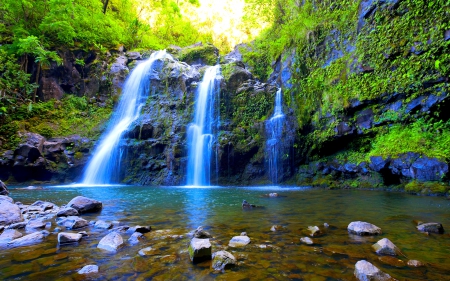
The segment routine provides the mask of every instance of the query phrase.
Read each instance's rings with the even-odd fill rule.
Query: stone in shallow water
[[[82,238],[82,234],[76,233],[72,233],[62,232],[58,234],[58,243],[61,244],[65,244],[79,242]]]
[[[99,201],[89,198],[81,196],[78,196],[74,198],[67,204],[67,207],[71,207],[77,210],[80,214],[90,212],[96,212],[101,211],[102,207],[102,203]]]
[[[411,267],[422,267],[426,265],[420,261],[416,260],[409,260],[407,263],[408,266]]]
[[[311,238],[307,237],[304,237],[300,239],[301,242],[306,244],[310,245],[314,244],[313,240]]]
[[[380,281],[395,280],[388,274],[383,272],[376,267],[372,264],[371,263],[364,260],[359,260],[355,265],[355,269],[354,274],[357,279],[361,281]]]
[[[400,268],[405,266],[406,265],[405,262],[395,257],[389,256],[380,256],[378,259],[383,263],[391,266]]]
[[[212,258],[213,259],[211,267],[215,270],[223,270],[226,268],[236,265],[236,258],[230,253],[226,251],[220,251],[213,253]]]
[[[152,230],[151,226],[142,226],[139,225],[134,227],[133,226],[134,232],[144,233],[147,233],[151,231]]]
[[[96,265],[87,265],[82,268],[82,269],[78,271],[78,274],[85,274],[98,273],[98,266]]]
[[[389,239],[385,238],[383,238],[376,243],[372,245],[373,250],[374,249],[377,254],[382,255],[389,255],[396,256],[400,251]]]
[[[348,232],[354,234],[362,236],[367,235],[377,235],[382,233],[380,228],[370,223],[359,221],[355,221],[357,222],[351,222],[348,226]]]
[[[157,249],[151,247],[147,247],[142,249],[138,252],[140,256],[146,257],[160,254],[160,251]]]
[[[200,239],[208,238],[212,238],[212,235],[208,232],[204,230],[202,226],[199,226],[194,232],[194,238],[202,238]]]
[[[129,243],[133,245],[137,244],[143,240],[145,239],[145,237],[142,233],[136,232],[134,232],[128,240]]]
[[[58,213],[57,212],[57,217],[61,217],[74,216],[78,216],[79,214],[77,210],[73,208],[69,207],[65,207],[67,208],[60,209]]]
[[[69,229],[77,229],[82,228],[88,226],[88,221],[85,220],[79,217],[73,216],[69,216],[71,217],[67,217],[63,223],[66,228]]]
[[[422,223],[417,226],[417,229],[422,232],[435,233],[440,234],[444,233],[444,229],[442,225],[443,224],[437,223],[432,222],[430,223]]]
[[[13,204],[7,200],[1,200],[0,203],[0,225],[7,225],[16,223],[21,222],[24,220],[22,213],[19,207],[15,204]]]
[[[112,232],[107,235],[101,239],[97,247],[98,248],[105,250],[114,252],[115,251],[116,251],[124,246],[124,242],[122,237],[119,233],[115,232]]]
[[[38,244],[44,241],[45,235],[44,231],[39,231],[41,232],[36,232],[11,241],[7,243],[7,246],[11,248],[33,245]]]
[[[283,230],[283,226],[279,225],[273,225],[270,230],[273,232],[275,232]]]
[[[234,236],[229,242],[229,246],[232,247],[243,247],[247,245],[251,242],[250,238],[247,236]]]
[[[95,224],[94,227],[100,229],[109,229],[113,227],[112,223],[106,222],[102,220],[98,220]]]
[[[26,230],[40,229],[45,228],[46,224],[42,219],[31,219],[33,220],[29,220],[25,228],[26,228]]]
[[[28,222],[18,222],[20,223],[15,223],[10,225],[5,228],[7,229],[21,229],[25,228],[25,227],[27,223]]]
[[[313,237],[318,236],[322,233],[321,232],[319,228],[320,227],[314,226],[310,226],[308,227],[309,235]]]
[[[0,236],[0,244],[9,242],[15,239],[19,238],[23,236],[20,232],[14,229],[6,229]]]
[[[205,260],[210,260],[211,258],[211,244],[209,240],[210,239],[203,239],[193,238],[190,243],[188,250],[191,261],[195,263],[198,262]]]

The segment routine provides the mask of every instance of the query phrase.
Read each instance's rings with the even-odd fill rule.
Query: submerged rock
[[[15,204],[13,204],[7,200],[1,200],[0,203],[0,225],[8,225],[16,223],[21,222],[24,220],[22,213],[19,207]]]
[[[417,229],[422,232],[435,233],[440,234],[444,233],[444,229],[442,225],[443,224],[437,223],[432,222],[430,223],[422,223],[417,226]]]
[[[193,238],[190,243],[188,250],[191,261],[195,263],[198,262],[205,260],[210,260],[211,258],[211,244],[209,240],[210,239],[203,239]]]
[[[422,262],[417,260],[409,260],[407,263],[408,266],[411,267],[422,267],[426,265]]]
[[[78,271],[78,274],[85,274],[98,273],[98,266],[96,265],[87,265],[82,268],[82,269]]]
[[[361,281],[380,281],[395,280],[388,274],[383,272],[376,267],[372,264],[371,263],[364,260],[360,260],[362,261],[358,261],[355,265],[355,269],[354,274],[357,279]]]
[[[115,232],[111,232],[103,238],[100,241],[97,247],[98,248],[105,250],[114,252],[115,251],[116,251],[124,246],[124,242],[122,237],[119,233]]]
[[[355,221],[357,222],[351,222],[348,226],[348,232],[354,234],[362,236],[367,235],[377,235],[382,233],[381,228],[369,223],[360,221]]]
[[[72,233],[62,232],[58,234],[58,243],[61,244],[65,244],[79,242],[82,238],[83,235],[78,233]]]
[[[149,256],[155,255],[158,254],[158,251],[155,249],[151,247],[147,247],[142,249],[138,252],[139,255],[144,257]]]
[[[95,224],[94,227],[100,229],[109,229],[113,227],[112,223],[106,222],[102,220],[98,220]]]
[[[389,255],[396,256],[400,251],[389,239],[385,238],[383,238],[373,245],[372,246],[376,253],[380,255]]]
[[[395,267],[399,268],[404,267],[406,266],[405,262],[395,257],[389,256],[381,256],[377,259],[384,264],[386,264]]]
[[[279,225],[273,225],[270,230],[273,232],[275,232],[283,230],[283,226]]]
[[[74,216],[78,216],[79,214],[77,210],[73,208],[69,207],[65,207],[67,208],[60,209],[57,214],[57,217],[61,217]]]
[[[250,238],[247,236],[234,236],[229,242],[229,246],[232,247],[243,247],[247,245],[251,242]]]
[[[300,240],[303,244],[304,243],[308,245],[310,245],[314,244],[313,240],[311,238],[307,237],[302,237],[304,238],[300,238]]]
[[[96,212],[101,211],[102,207],[102,203],[99,201],[85,197],[81,196],[78,196],[74,198],[67,204],[67,207],[71,207],[77,210],[80,214],[90,212]]]
[[[236,264],[236,258],[230,253],[226,251],[220,251],[213,253],[212,258],[213,259],[211,267],[215,270],[217,270],[221,271],[229,267],[235,266]]]
[[[129,243],[133,245],[140,243],[143,240],[145,240],[145,236],[141,233],[137,232],[134,232],[128,240]]]

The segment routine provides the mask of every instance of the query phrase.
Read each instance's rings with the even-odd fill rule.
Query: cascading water
[[[165,58],[172,57],[164,50],[153,53],[147,61],[141,63],[131,72],[124,85],[121,97],[117,107],[112,116],[107,129],[102,138],[100,143],[94,152],[93,158],[90,161],[84,173],[82,184],[88,185],[113,183],[119,181],[120,163],[121,154],[119,150],[119,142],[124,131],[126,131],[133,121],[137,119],[149,93],[150,79],[150,75],[152,72],[152,67],[155,61]]]
[[[266,123],[266,130],[269,135],[266,144],[266,154],[268,157],[268,164],[269,168],[268,170],[270,179],[274,184],[278,184],[278,176],[280,169],[283,169],[279,165],[281,161],[282,153],[282,138],[283,128],[285,117],[282,110],[282,98],[281,87],[276,93],[274,114]]]
[[[209,186],[211,181],[211,164],[213,149],[215,138],[214,134],[219,124],[219,115],[215,110],[215,105],[218,101],[220,75],[220,66],[216,65],[207,69],[197,91],[196,104],[195,108],[194,121],[188,126],[188,156],[187,179],[187,185],[192,186]]]

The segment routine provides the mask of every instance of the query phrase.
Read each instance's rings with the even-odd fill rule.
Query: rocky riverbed
[[[355,193],[342,191],[325,192],[321,190],[295,188],[220,188],[204,189],[141,187],[78,188],[67,187],[44,187],[40,190],[9,188],[10,197],[2,196],[0,200],[1,244],[0,276],[4,279],[25,280],[47,278],[66,280],[81,280],[87,277],[97,280],[137,280],[174,278],[178,280],[199,279],[237,280],[245,278],[287,280],[308,279],[343,279],[386,278],[424,280],[440,280],[450,273],[445,267],[450,246],[445,227],[450,222],[448,216],[449,202],[443,198],[417,197],[400,194],[360,191]],[[242,208],[243,199],[265,208]],[[415,206],[426,206],[429,211],[425,214]],[[271,192],[280,196],[263,196]]]

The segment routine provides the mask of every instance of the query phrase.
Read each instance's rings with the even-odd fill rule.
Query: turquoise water
[[[30,204],[37,200],[50,201],[60,206],[76,196],[81,195],[102,201],[104,206],[101,213],[81,216],[87,220],[119,221],[120,225],[150,225],[154,230],[147,234],[144,242],[135,246],[128,245],[114,254],[106,253],[96,248],[98,242],[108,232],[90,228],[85,229],[90,235],[78,244],[58,247],[56,241],[56,235],[52,234],[40,245],[0,251],[0,278],[7,280],[38,280],[47,279],[80,280],[76,272],[86,264],[97,264],[100,269],[99,275],[91,276],[96,280],[353,280],[354,265],[358,260],[366,259],[397,279],[420,280],[450,280],[448,265],[450,261],[450,236],[433,234],[428,236],[416,230],[413,220],[441,222],[445,228],[450,228],[450,201],[440,197],[422,197],[399,193],[371,191],[338,190],[334,191],[296,187],[222,187],[200,188],[120,186],[86,187],[63,186],[59,187],[47,187],[42,190],[19,190],[11,188],[11,197],[25,204]],[[213,251],[228,250],[238,259],[238,266],[223,273],[212,272],[209,261],[195,265],[190,263],[187,248],[190,240],[185,234],[201,225],[215,237],[211,240]],[[398,246],[407,257],[398,257],[404,261],[415,259],[427,263],[427,267],[412,269],[406,266],[399,268],[383,264],[371,249],[372,244],[385,236]],[[347,224],[358,220],[367,221],[382,228],[383,234],[377,237],[359,237],[347,234]],[[228,240],[244,231],[246,232],[253,242],[244,248],[228,248]],[[308,235],[307,228],[315,225],[324,230],[324,235],[313,239],[317,244],[310,246],[300,243],[300,238]],[[154,256],[143,258],[137,254],[140,249],[149,246],[157,250]],[[253,204],[265,207],[251,210],[242,210],[241,204],[244,199]],[[275,232],[270,231],[271,226],[276,224],[284,226],[283,231]],[[272,198],[262,197],[272,191],[286,197]],[[323,227],[324,222],[332,225],[328,230]],[[125,241],[130,237],[129,233],[122,235]],[[50,231],[57,226],[53,219]]]

